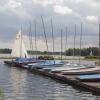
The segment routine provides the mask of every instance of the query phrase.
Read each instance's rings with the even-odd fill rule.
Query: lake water
[[[0,62],[0,87],[4,92],[4,100],[100,100],[100,96],[94,95],[90,92],[84,91],[80,89],[75,88],[67,84],[63,84],[52,79],[38,75],[32,73],[27,71],[27,70],[20,69],[15,67],[11,67],[4,64],[2,59]],[[92,61],[91,64],[93,63]],[[89,61],[88,63],[90,63]]]

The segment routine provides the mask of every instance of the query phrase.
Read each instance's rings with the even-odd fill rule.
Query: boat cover
[[[31,62],[36,60],[36,58],[16,58],[14,62],[19,63],[26,63],[24,62],[28,63],[26,62]]]

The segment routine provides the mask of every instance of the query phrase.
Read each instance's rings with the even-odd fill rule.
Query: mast
[[[62,34],[63,30],[61,28],[61,62],[62,60]]]
[[[75,56],[75,48],[76,36],[76,25],[75,23],[75,28],[74,39],[74,43],[73,54],[73,59]]]
[[[53,31],[53,27],[52,18],[51,20],[51,25],[52,31],[52,35],[53,47],[53,53],[52,53],[54,56],[53,55],[54,59],[54,63],[55,61],[55,57],[54,52],[55,51],[54,48],[54,36]]]
[[[30,27],[31,37],[31,49],[33,52],[33,37],[32,39],[33,36],[31,27],[32,27],[30,23]]]
[[[20,36],[20,59],[22,56],[22,27],[21,25],[21,29],[20,33],[21,31]]]
[[[47,50],[48,53],[48,49],[47,38],[45,30],[45,27],[43,17],[41,16],[42,23],[44,32],[45,39]]]
[[[35,29],[35,44],[36,56],[36,60],[37,58],[37,34],[36,29],[37,31],[36,26],[36,21],[34,21]]]
[[[66,57],[67,53],[66,51],[68,47],[67,48],[67,43],[68,31],[67,26],[66,28],[66,38],[65,36],[66,40],[65,49],[65,55]]]
[[[79,65],[81,63],[80,59],[81,55],[81,51],[82,39],[83,30],[82,27],[83,29],[83,24],[81,22],[81,29],[80,40],[80,50],[79,61]]]
[[[99,20],[99,47],[98,51],[99,61],[99,66],[100,64],[100,17]]]
[[[34,50],[33,49],[32,36],[32,34],[31,23],[29,23],[29,39],[30,47],[30,51]]]

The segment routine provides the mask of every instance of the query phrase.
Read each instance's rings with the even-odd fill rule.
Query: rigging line
[[[53,23],[51,18],[51,23],[52,35],[53,47],[53,53],[52,53],[54,56],[53,55],[54,59],[55,60],[54,50],[55,52],[54,48],[55,44],[54,46],[54,38],[53,27]]]
[[[81,51],[82,39],[83,30],[82,27],[83,29],[83,24],[81,22],[81,29],[80,40],[80,50],[79,61],[79,65],[81,62],[80,58],[81,56]]]
[[[44,22],[42,15],[41,17],[42,22],[44,33],[45,39],[47,50],[48,51],[49,51],[48,48],[47,37],[46,35]]]

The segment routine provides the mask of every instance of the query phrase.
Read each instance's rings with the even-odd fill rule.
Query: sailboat
[[[62,59],[60,60],[62,61],[56,60],[55,61],[55,57],[54,55],[54,60],[45,60],[45,61],[33,64],[28,64],[28,66],[30,66],[32,68],[42,68],[55,67],[60,67],[64,65],[64,61],[63,63]],[[44,21],[42,15],[41,17],[43,28],[44,34],[46,46],[47,47],[47,51],[50,51],[48,49],[47,36],[46,35]],[[53,28],[52,19],[51,21],[52,34],[53,46],[53,54],[54,52],[54,39]],[[61,47],[62,45],[62,41],[61,42]],[[62,53],[61,54],[61,58],[62,58]],[[60,38],[62,39],[62,37]],[[61,34],[62,34],[62,33],[61,32]],[[62,48],[61,49],[62,51]]]
[[[72,68],[69,68],[70,66],[66,65],[66,67],[64,67],[56,69],[54,68],[49,70],[52,72],[61,72],[65,75],[66,74],[71,74],[69,75],[75,74],[73,75],[86,74],[90,74],[99,73],[100,71],[100,69],[94,66],[90,67],[92,66],[85,66],[87,65],[83,66],[80,64],[81,63],[80,58],[79,56],[79,64],[78,66],[77,63],[75,67],[73,63],[71,66]],[[80,57],[81,55],[81,49],[82,35],[82,23],[81,25],[81,29],[80,42]]]
[[[25,46],[22,36],[22,34],[21,29],[17,34],[14,42],[11,54],[12,57],[23,58],[28,58],[28,56]]]
[[[42,68],[45,70],[58,73],[63,72],[74,70],[86,69],[90,68],[94,68],[96,66],[86,66],[80,65],[82,66],[78,65],[72,65],[74,64],[71,65],[70,63],[69,65],[57,68],[55,67],[49,68],[51,67],[46,68]]]
[[[75,78],[81,81],[89,82],[93,81],[91,82],[98,82],[96,81],[100,82],[100,19],[99,20],[99,47],[98,51],[99,61],[97,62],[96,62],[99,69],[99,71],[98,69],[99,74],[91,75],[84,75],[78,76]],[[92,69],[92,71],[93,71],[93,70]]]
[[[98,74],[100,72],[100,68],[96,67],[93,66],[93,68],[88,66],[89,67],[83,66],[86,68],[82,68],[82,67],[79,69],[75,69],[64,71],[61,72],[65,75],[85,75],[94,74]]]
[[[12,61],[5,61],[3,62],[9,65],[12,65],[20,67],[24,67],[28,68],[28,66],[23,66],[29,64],[29,63],[33,63],[37,62],[35,58],[29,58],[28,55],[27,50],[26,50],[24,42],[22,36],[23,38],[22,33],[22,31],[20,30],[16,35],[16,36],[13,46],[11,54],[11,57],[13,58],[13,57],[17,59],[14,60],[12,59]]]
[[[99,72],[100,74],[100,68],[95,66],[94,68],[83,69],[75,70],[67,71],[63,71],[64,74],[68,74],[72,75],[72,74],[76,75],[83,74],[82,78],[83,77],[85,80],[86,76],[85,78],[84,78],[84,74],[88,74],[86,75],[90,74],[98,74]],[[100,19],[99,21],[99,51],[100,49]],[[98,52],[99,54],[99,61],[100,59],[100,51]],[[95,79],[96,75],[95,76],[95,77],[93,76],[94,81]],[[82,25],[81,27],[81,33],[82,31]],[[92,76],[90,75],[89,77],[91,76],[91,80],[92,80]],[[79,65],[80,63],[80,58],[79,60]],[[99,62],[99,67],[100,65],[100,60]],[[81,52],[80,50],[80,54],[81,56]],[[88,77],[87,75],[88,80],[89,79]]]

